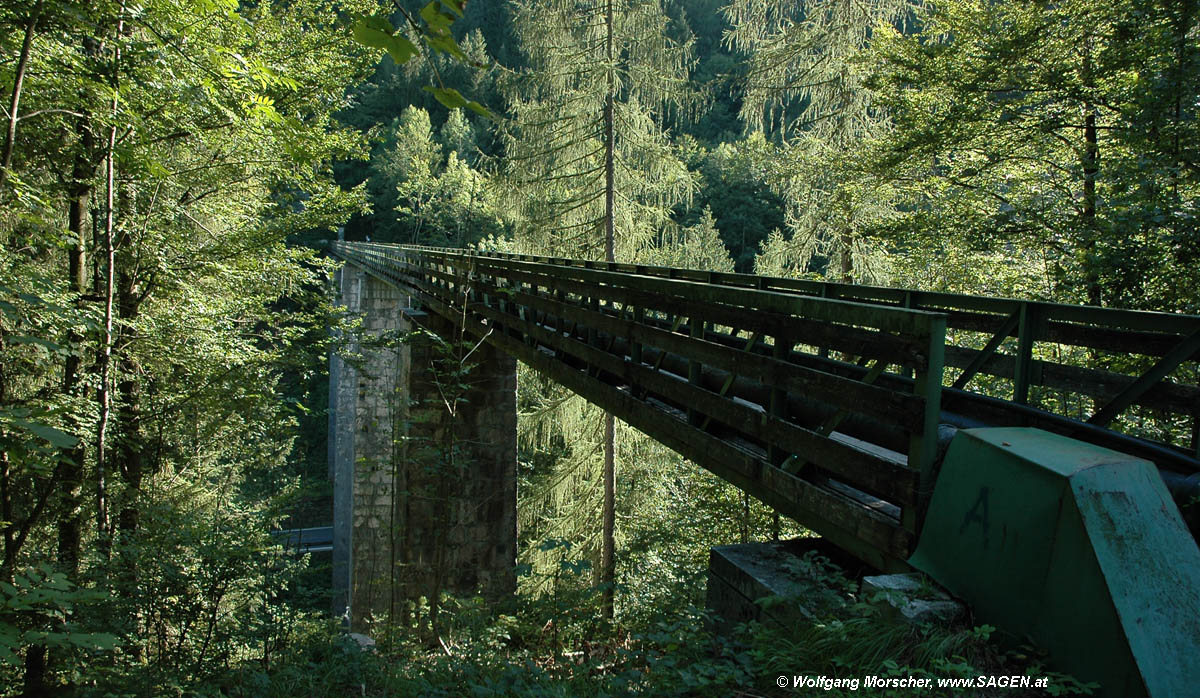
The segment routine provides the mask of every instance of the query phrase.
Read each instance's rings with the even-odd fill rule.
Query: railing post
[[[829,298],[829,286],[828,282],[822,282],[820,288],[819,298]],[[823,359],[829,358],[829,349],[825,346],[818,346],[818,356]]]
[[[914,309],[917,307],[915,303],[914,292],[910,290],[905,290],[902,303],[902,307],[906,309]],[[907,364],[900,364],[900,374],[907,378],[914,378],[913,366]]]
[[[694,385],[699,385],[701,380],[702,370],[702,363],[693,359],[688,362],[688,382]],[[693,316],[689,318],[689,333],[692,338],[703,340],[704,336],[704,322],[700,317]],[[687,411],[689,424],[695,426],[699,426],[703,421],[703,415],[694,409],[689,407]]]
[[[769,395],[768,410],[771,416],[781,419],[786,419],[788,398],[786,389],[772,386]],[[784,361],[789,360],[791,350],[795,343],[794,338],[786,335],[780,335],[773,338],[774,342],[772,353],[773,358]],[[791,454],[771,444],[768,448],[768,460],[774,465],[782,465]]]
[[[1013,402],[1024,405],[1028,403],[1029,390],[1033,365],[1033,346],[1040,332],[1041,317],[1042,313],[1038,303],[1020,302],[1018,332],[1018,347],[1014,367],[1014,383]]]
[[[923,412],[920,429],[910,434],[909,467],[918,472],[918,480],[916,504],[905,508],[902,514],[902,526],[918,536],[925,509],[933,489],[933,469],[936,457],[944,365],[946,322],[945,315],[936,315],[929,318],[925,340],[927,360],[924,365],[915,371],[913,393],[923,398]]]
[[[630,357],[632,362],[640,365],[643,361],[643,347],[641,342],[632,342],[630,349]],[[645,310],[641,305],[633,307],[633,321],[639,325],[644,325],[645,321]]]
[[[1191,443],[1192,449],[1196,457],[1200,460],[1200,414],[1194,414],[1192,417],[1192,424]]]

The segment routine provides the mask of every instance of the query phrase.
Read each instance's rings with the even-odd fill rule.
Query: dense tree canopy
[[[271,528],[330,523],[324,461],[326,356],[358,328],[334,309],[325,286],[330,266],[313,244],[325,238],[459,246],[1200,313],[1200,8],[1177,0],[802,0],[566,0],[462,1],[11,0],[0,12],[0,534],[0,695],[297,695],[301,692],[451,695],[461,674],[484,693],[732,692],[791,654],[757,644],[753,653],[710,639],[690,605],[701,604],[708,547],[778,534],[772,512],[535,373],[520,373],[522,605],[477,613],[463,599],[453,635],[381,638],[391,655],[351,654],[327,621],[327,577],[271,543]],[[876,640],[893,658],[929,669],[939,652],[999,663],[974,634],[871,637],[876,618],[848,603],[825,641],[831,665],[864,667],[858,650]],[[673,688],[647,666],[670,667]]]
[[[1050,278],[1049,295],[1097,304],[1195,310],[1197,230],[1196,105],[1200,82],[1196,37],[1196,8],[1187,2],[1113,2],[1050,3],[941,2],[920,15],[919,32],[884,31],[874,45],[872,83],[895,125],[863,165],[902,185],[909,197],[904,218],[894,226],[895,239],[903,246],[930,235],[978,248],[1012,245],[1042,257]]]

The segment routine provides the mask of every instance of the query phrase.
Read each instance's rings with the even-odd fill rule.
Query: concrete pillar
[[[349,624],[350,592],[352,583],[351,564],[353,478],[355,457],[355,427],[357,370],[335,353],[330,355],[329,434],[328,452],[333,489],[332,612]],[[339,304],[354,313],[360,309],[359,299],[365,278],[365,273],[347,265],[337,272],[335,279]],[[352,345],[347,347],[348,352],[355,353],[358,347]]]
[[[457,345],[452,325],[437,316],[406,308],[407,302],[397,290],[348,265],[341,271],[341,297],[348,310],[363,315],[362,338],[409,339],[349,348],[362,357],[355,367],[335,357],[331,361],[331,453],[334,475],[334,612],[347,618],[352,628],[365,630],[368,619],[408,624],[412,602],[444,592],[465,595],[480,593],[495,600],[515,591],[516,513],[516,444],[515,361],[487,346]],[[450,378],[461,356],[469,352],[466,373]],[[461,382],[469,386],[455,402],[452,386]],[[409,334],[422,327],[433,334]]]
[[[516,517],[516,360],[487,345],[479,345],[456,333],[451,323],[435,315],[415,312],[408,317],[438,337],[424,336],[412,343],[409,364],[410,413],[406,446],[405,492],[402,497],[404,579],[411,597],[428,596],[441,590],[461,594],[477,591],[493,601],[515,592]],[[455,404],[452,385],[459,380],[468,386]]]

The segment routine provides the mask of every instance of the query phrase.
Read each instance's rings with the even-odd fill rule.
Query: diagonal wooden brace
[[[1087,423],[1103,427],[1107,425],[1119,414],[1176,368],[1200,349],[1200,329],[1197,329],[1172,349],[1144,374],[1123,390],[1090,418]]]
[[[985,364],[988,359],[992,356],[1007,337],[1017,328],[1020,317],[1020,311],[1018,310],[1009,315],[1000,328],[988,342],[983,349],[979,351],[951,387],[962,390],[967,384]]]

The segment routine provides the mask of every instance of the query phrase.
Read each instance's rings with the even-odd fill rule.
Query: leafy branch
[[[411,31],[431,52],[443,54],[456,61],[479,68],[488,67],[469,58],[452,35],[451,28],[454,22],[463,16],[466,0],[432,0],[420,10],[416,17],[394,0],[392,1]],[[399,31],[388,18],[376,15],[358,18],[352,25],[353,38],[364,47],[385,50],[398,66],[423,53],[414,42]],[[438,86],[424,86],[441,104],[449,109],[467,108],[488,119],[495,119],[494,115],[479,102],[468,99],[454,88],[446,87],[435,64],[430,60]]]

